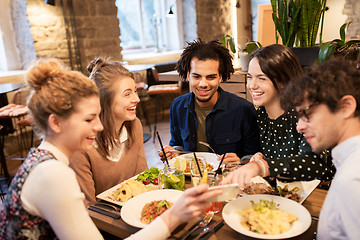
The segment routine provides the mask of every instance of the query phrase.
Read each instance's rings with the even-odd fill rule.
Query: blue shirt
[[[320,214],[317,237],[320,240],[334,240],[351,239],[355,240],[360,239],[360,176],[359,172],[360,166],[360,135],[348,139],[337,146],[332,150],[333,162],[336,168],[336,173],[326,197]]]
[[[234,94],[224,91],[219,87],[219,92],[220,96],[212,111],[207,115],[206,119],[205,128],[207,141],[217,154],[221,154],[229,152],[235,153],[240,157],[256,153],[261,151],[259,136],[259,132],[256,117],[255,110],[252,104],[246,100]],[[171,137],[169,146],[183,146],[185,151],[197,152],[197,122],[195,110],[195,96],[192,92],[176,98],[171,105],[170,114],[170,127]]]

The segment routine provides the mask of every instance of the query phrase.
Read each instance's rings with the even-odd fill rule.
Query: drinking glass
[[[191,179],[192,181],[193,186],[195,187],[199,185],[201,181],[201,176],[203,176],[207,173],[206,166],[206,159],[201,156],[197,157],[197,158],[199,166],[197,164],[194,157],[191,159],[189,164],[190,164]],[[201,174],[200,176],[199,168],[200,167]]]
[[[161,185],[163,189],[174,189],[184,191],[185,189],[185,177],[184,172],[171,167],[166,166],[163,170],[160,171],[160,175]]]
[[[211,186],[215,186],[219,185],[222,179],[222,176],[217,174],[216,176],[215,172],[208,172],[207,177],[207,183],[211,188]],[[210,208],[209,207],[206,211],[205,209],[205,213],[212,211],[212,212],[217,213],[221,211],[222,209],[223,203],[221,202],[212,202]]]

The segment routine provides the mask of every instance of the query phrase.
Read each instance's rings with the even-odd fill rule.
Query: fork
[[[198,225],[179,239],[179,240],[183,240],[187,239],[190,235],[198,229],[206,226],[210,223],[214,215],[214,212],[210,211],[209,211],[199,223]]]
[[[199,143],[209,148],[212,152],[218,156],[220,155],[216,153],[214,149],[210,146],[211,145],[207,143],[202,141],[199,141]]]
[[[211,224],[210,224],[203,229],[193,240],[198,240],[204,236],[209,233],[213,233],[219,229],[224,225],[224,220],[220,220],[222,221],[215,222]]]

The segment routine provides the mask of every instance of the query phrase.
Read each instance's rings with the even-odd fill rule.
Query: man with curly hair
[[[314,66],[306,72],[303,78],[289,84],[281,97],[281,104],[285,107],[296,107],[298,114],[298,121],[297,130],[303,133],[307,141],[311,146],[313,151],[318,153],[325,149],[332,149],[333,164],[336,168],[336,173],[332,182],[321,211],[318,225],[317,238],[321,240],[356,239],[360,239],[360,176],[359,172],[360,164],[360,69],[358,64],[340,59],[331,60],[319,65]]]
[[[199,40],[188,43],[177,63],[176,69],[183,80],[189,82],[191,92],[175,99],[171,105],[170,114],[170,124],[171,138],[168,146],[164,147],[168,159],[179,155],[168,150],[174,150],[174,147],[180,147],[186,151],[210,151],[207,147],[199,143],[199,141],[206,142],[214,149],[217,154],[226,154],[227,161],[234,161],[239,162],[239,158],[261,151],[259,140],[259,132],[257,124],[254,106],[246,100],[234,94],[225,91],[220,87],[220,83],[229,79],[234,70],[232,63],[232,57],[227,49],[217,40],[206,42]],[[160,157],[164,158],[163,153],[159,152]]]

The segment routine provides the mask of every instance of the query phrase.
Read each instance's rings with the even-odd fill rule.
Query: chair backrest
[[[157,64],[151,69],[148,69],[147,72],[147,84],[150,86],[160,84],[174,83],[172,82],[165,82],[163,81],[159,82],[158,77],[158,73],[166,72],[175,70],[175,67],[177,62],[175,61],[171,62],[169,62]]]
[[[27,99],[29,95],[29,90],[27,89],[20,89],[14,92],[13,101],[11,101],[15,104],[20,105],[24,105],[26,106]]]

